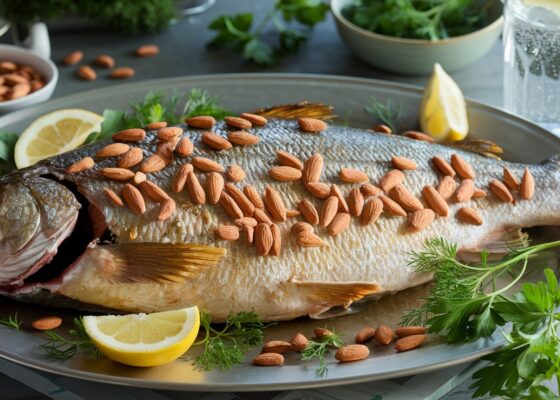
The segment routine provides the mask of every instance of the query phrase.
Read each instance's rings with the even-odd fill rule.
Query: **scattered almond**
[[[412,212],[420,210],[424,208],[420,200],[413,195],[408,189],[401,184],[399,184],[389,191],[389,196],[394,200],[406,211]]]
[[[282,354],[274,353],[263,353],[253,357],[252,364],[256,366],[280,366],[284,364],[284,358]]]
[[[239,182],[245,179],[246,178],[246,174],[244,170],[238,165],[232,165],[227,168],[226,174],[229,180],[235,182]]]
[[[435,215],[434,211],[430,209],[424,209],[422,210],[416,211],[410,214],[408,218],[408,225],[411,231],[418,232],[424,229],[428,226],[434,221]]]
[[[212,132],[207,131],[202,133],[201,137],[201,141],[206,144],[210,147],[215,150],[226,150],[232,148],[232,144],[226,139],[221,136],[216,134]]]
[[[224,179],[218,172],[213,172],[208,175],[206,182],[208,204],[217,204],[219,201],[223,191],[224,187]]]
[[[252,127],[252,123],[248,120],[243,118],[229,116],[224,118],[224,122],[230,127],[236,128],[239,129],[249,129]]]
[[[170,164],[174,161],[174,149],[177,142],[172,140],[167,142],[163,141],[158,144],[155,154],[161,157],[164,162],[166,166]]]
[[[121,207],[125,205],[119,195],[115,193],[112,189],[108,188],[104,188],[103,190],[107,198],[111,203],[112,204],[117,207]]]
[[[330,336],[334,333],[328,329],[319,327],[315,327],[317,328],[314,328],[314,337],[317,339],[321,339],[327,336]]]
[[[63,62],[64,65],[74,65],[78,63],[82,60],[84,55],[82,51],[73,51],[64,57]]]
[[[468,207],[463,207],[465,208],[460,208],[457,212],[457,217],[461,222],[473,225],[482,225],[483,221],[481,216],[479,215],[477,211],[472,208]]]
[[[506,167],[504,167],[503,172],[504,182],[509,189],[513,191],[518,190],[520,185],[520,182],[510,169]]]
[[[194,157],[191,161],[192,165],[196,168],[202,171],[207,172],[218,172],[222,173],[226,171],[223,166],[216,162],[207,158],[201,157]]]
[[[169,199],[168,194],[157,185],[150,181],[147,180],[139,185],[140,188],[145,196],[156,202],[163,202]]]
[[[383,204],[383,211],[392,216],[406,216],[406,212],[398,203],[386,196],[382,194],[379,198]]]
[[[275,224],[270,225],[273,239],[273,244],[270,250],[268,255],[271,256],[279,256],[280,254],[282,241],[280,228]]]
[[[487,196],[486,190],[485,192],[484,190],[477,188],[475,188],[472,198],[474,199],[483,198]]]
[[[307,248],[314,247],[321,247],[325,246],[325,244],[321,239],[321,238],[316,235],[312,232],[305,231],[298,234],[296,241],[298,246],[301,247]]]
[[[304,183],[315,182],[319,181],[322,173],[323,167],[323,158],[320,154],[316,153],[309,158],[305,161],[302,175],[302,179]]]
[[[205,204],[206,200],[206,194],[194,172],[188,172],[186,184],[187,190],[191,199],[194,204],[201,205]]]
[[[94,80],[98,77],[96,73],[90,66],[86,65],[81,65],[76,71],[76,76],[81,79],[83,80],[90,81]]]
[[[339,203],[339,206],[338,210],[342,212],[349,213],[349,208],[347,203],[340,189],[336,184],[332,184],[331,187],[330,196],[334,196],[338,199]]]
[[[164,121],[159,121],[157,122],[153,122],[147,125],[146,128],[146,129],[151,130],[159,130],[159,129],[167,127],[168,123]]]
[[[471,179],[464,179],[460,184],[455,193],[455,201],[459,203],[461,202],[465,202],[471,199],[474,193],[475,188],[474,183]]]
[[[117,162],[118,167],[123,168],[131,168],[135,166],[143,161],[143,152],[141,148],[133,147],[123,154],[119,158]],[[114,144],[119,144],[118,142]]]
[[[388,134],[392,134],[392,132],[391,128],[384,124],[378,124],[372,128],[373,131],[377,133]]]
[[[145,139],[146,134],[144,130],[139,128],[133,128],[129,129],[123,130],[112,135],[112,139],[115,141],[131,142],[135,142],[140,141]]]
[[[166,141],[175,140],[183,134],[183,130],[181,128],[177,127],[164,127],[157,130],[157,136],[158,140],[162,141]]]
[[[142,214],[146,211],[145,204],[144,200],[141,193],[137,188],[132,185],[127,183],[123,187],[121,191],[121,195],[124,201],[131,210],[134,213],[138,215]]]
[[[235,225],[239,227],[246,226],[257,227],[255,226],[259,223],[258,222],[255,218],[249,217],[243,217],[239,218],[234,221]]]
[[[362,344],[374,338],[376,330],[374,327],[370,326],[365,326],[356,334],[355,341],[356,344]]]
[[[344,363],[349,362],[353,362],[365,359],[369,356],[369,349],[365,345],[359,344],[354,344],[350,345],[347,345],[340,348],[335,352],[335,357],[339,362]]]
[[[310,224],[314,225],[319,223],[319,215],[315,207],[312,202],[307,199],[304,199],[299,202],[297,207],[304,219]]]
[[[339,172],[339,177],[343,182],[350,183],[363,183],[369,180],[368,175],[363,172],[359,170],[351,168],[341,168]]]
[[[219,202],[230,217],[235,219],[242,218],[244,215],[240,208],[230,195],[229,196],[226,192],[222,192],[222,195]],[[259,220],[258,219],[255,215],[255,219]]]
[[[393,156],[391,160],[392,166],[397,169],[401,170],[414,170],[417,168],[417,164],[415,161],[405,157],[397,156]]]
[[[298,124],[301,130],[312,133],[318,133],[324,131],[328,128],[327,124],[323,121],[315,118],[298,118]]]
[[[290,231],[293,235],[297,237],[301,232],[313,232],[313,226],[310,224],[306,222],[301,221],[296,223],[292,226]]]
[[[335,196],[331,196],[323,202],[321,209],[319,221],[321,226],[326,227],[330,224],[338,212],[339,204],[338,198]],[[303,200],[306,201],[308,200]]]
[[[423,141],[430,143],[434,143],[434,139],[430,136],[421,132],[413,131],[407,131],[403,132],[404,137],[405,136],[412,139]]]
[[[134,176],[132,180],[133,184],[137,186],[139,185],[147,180],[147,176],[142,172],[141,171],[137,171]]]
[[[186,183],[189,173],[193,171],[193,167],[190,163],[185,163],[180,166],[176,171],[173,177],[172,182],[172,191],[176,193],[182,192]]]
[[[268,216],[264,210],[259,208],[255,208],[253,215],[254,218],[260,223],[264,223],[270,225],[273,223],[269,216]]]
[[[114,60],[111,56],[104,54],[103,55],[99,55],[94,61],[95,65],[96,65],[102,68],[113,68],[115,64]]]
[[[287,218],[291,218],[299,216],[301,214],[299,210],[293,209],[287,209],[286,212]]]
[[[273,243],[273,238],[271,229],[269,225],[264,223],[260,223],[255,227],[254,240],[256,248],[256,254],[260,256],[266,256],[269,252],[272,247]]]
[[[254,237],[254,227],[246,225],[245,224],[242,228],[243,233],[245,242],[246,244],[250,245],[253,243]]]
[[[415,349],[419,347],[424,343],[426,339],[426,335],[422,334],[423,335],[415,335],[407,336],[396,341],[395,348],[398,352],[402,352],[411,350]]]
[[[494,179],[489,183],[489,187],[492,192],[497,197],[503,202],[507,203],[511,203],[513,202],[513,198],[510,192],[506,186],[500,181],[496,179]]]
[[[262,209],[264,208],[264,203],[260,195],[256,189],[252,186],[250,185],[246,185],[243,189],[243,191],[246,196],[253,204],[255,208]]]
[[[234,241],[239,239],[239,229],[237,226],[233,225],[223,225],[216,228],[215,232],[215,236],[220,239],[223,240]]]
[[[158,46],[149,44],[150,45],[145,45],[141,46],[136,49],[136,55],[140,57],[145,57],[154,56],[158,54],[159,52],[159,48]]]
[[[362,212],[364,205],[364,198],[359,188],[354,188],[350,190],[347,202],[351,216],[360,216]]]
[[[117,181],[124,182],[131,180],[134,176],[134,172],[127,169],[121,168],[111,168],[109,167],[101,169],[102,175],[109,179]]]
[[[243,146],[255,145],[260,141],[259,137],[244,131],[232,131],[227,133],[228,140],[232,143]]]
[[[157,154],[153,154],[147,158],[143,161],[140,167],[140,171],[146,173],[157,172],[165,168],[166,164],[165,160],[161,156]]]
[[[308,182],[310,183],[305,183],[304,185],[308,192],[318,199],[325,199],[329,197],[330,193],[330,187],[328,184],[321,182]]]
[[[26,83],[20,83],[13,86],[6,95],[6,100],[12,100],[20,98],[25,96],[30,93],[31,89],[31,87],[29,83],[25,82]]]
[[[281,197],[279,193],[271,187],[267,186],[265,190],[264,199],[264,203],[265,207],[270,214],[273,221],[280,222],[286,221],[286,209]]]
[[[127,79],[135,75],[135,71],[133,68],[129,67],[118,67],[120,68],[116,68],[110,73],[109,77],[112,79]]]
[[[267,123],[267,119],[263,116],[249,113],[241,113],[240,117],[247,120],[253,124],[251,125],[259,126],[263,126]]]
[[[361,225],[365,226],[375,222],[378,218],[383,210],[383,202],[378,198],[372,198],[365,203],[362,213],[360,217],[360,221]]]
[[[466,179],[475,179],[475,174],[470,164],[463,159],[460,155],[455,153],[451,155],[451,164],[456,172],[461,178]]]
[[[441,195],[444,200],[448,200],[451,198],[455,191],[457,186],[455,180],[450,176],[444,176],[440,182],[437,189],[438,193]]]
[[[525,169],[520,186],[519,194],[522,199],[527,200],[532,198],[534,194],[535,189],[535,185],[533,176],[528,168]]]
[[[31,323],[33,324],[31,324],[35,329],[43,331],[55,329],[61,326],[62,322],[61,318],[57,316],[50,316],[48,317],[44,317],[36,320]]]
[[[400,327],[395,330],[395,333],[398,338],[400,338],[413,335],[418,335],[425,334],[426,332],[426,328],[422,326],[403,326],[405,327]]]
[[[375,339],[379,344],[383,345],[387,345],[392,342],[393,338],[393,330],[389,327],[385,325],[380,325],[376,330],[375,335]]]
[[[342,232],[348,228],[350,224],[351,218],[350,214],[346,213],[337,213],[328,227],[328,232],[331,236],[335,236]]]
[[[2,76],[5,82],[8,86],[13,86],[18,84],[27,83],[28,81],[29,80],[18,73],[12,73],[10,74],[6,74]]]
[[[281,150],[277,150],[276,152],[278,163],[283,166],[291,167],[299,170],[303,170],[303,163],[295,156],[285,151]]]
[[[371,184],[367,183],[362,185],[361,184],[360,190],[364,196],[364,197],[377,196],[381,194],[382,190]]]
[[[176,203],[173,199],[169,198],[161,203],[160,210],[158,217],[157,216],[158,221],[162,221],[166,220],[172,216],[176,209]]]
[[[384,175],[380,180],[379,185],[383,191],[387,193],[396,186],[402,183],[405,177],[402,171],[397,169],[393,169]]]
[[[278,340],[275,340],[264,343],[262,350],[262,353],[276,353],[281,354],[286,353],[290,351],[292,346],[291,343],[289,343],[285,341]]]
[[[453,177],[457,174],[456,173],[452,166],[445,160],[441,157],[437,156],[432,158],[432,162],[436,169],[444,175],[447,176]]]
[[[216,120],[211,116],[196,116],[188,118],[185,121],[189,126],[194,128],[209,129],[213,127],[216,123]]]
[[[240,208],[244,216],[249,217],[253,215],[254,211],[254,206],[251,201],[247,198],[243,192],[232,183],[225,183],[225,190],[231,197]]]
[[[187,137],[182,137],[184,138],[181,138],[177,145],[175,149],[176,154],[180,157],[187,157],[193,154],[194,146],[191,140]]]
[[[292,167],[286,166],[275,166],[269,169],[269,176],[275,180],[287,182],[288,181],[295,181],[300,179],[303,173],[298,169]]]
[[[95,164],[94,159],[90,157],[86,157],[79,160],[77,161],[66,168],[66,172],[71,174],[76,173],[82,172],[86,170],[91,169]]]
[[[96,152],[96,157],[104,158],[105,157],[115,157],[127,152],[129,150],[129,146],[127,144],[121,143],[114,143],[106,146],[102,148]]]
[[[424,198],[429,207],[438,215],[443,217],[447,217],[449,212],[448,205],[446,201],[436,189],[432,186],[424,186],[422,193]]]
[[[308,340],[302,333],[297,333],[291,340],[291,350],[296,352],[300,352],[304,350],[307,346],[309,341]]]

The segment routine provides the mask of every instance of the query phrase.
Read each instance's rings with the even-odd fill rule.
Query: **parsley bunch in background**
[[[311,28],[324,20],[329,9],[328,5],[319,0],[278,0],[274,7],[255,28],[253,25],[255,17],[250,13],[243,13],[230,16],[221,16],[210,23],[209,29],[216,31],[216,36],[207,44],[211,47],[223,47],[232,49],[241,53],[245,59],[261,66],[270,66],[276,64],[281,57],[295,53],[308,38]],[[267,29],[270,25],[275,30],[277,45],[271,45],[263,39],[264,33],[270,33]]]

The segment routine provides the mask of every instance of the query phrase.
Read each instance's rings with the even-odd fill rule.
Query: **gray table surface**
[[[153,35],[130,36],[101,30],[94,27],[85,27],[80,23],[50,24],[52,59],[58,63],[68,52],[79,49],[84,52],[86,62],[101,54],[109,54],[115,58],[117,65],[134,67],[136,74],[130,81],[189,75],[242,72],[277,72],[310,73],[342,75],[390,80],[417,85],[425,85],[428,76],[401,76],[373,68],[352,55],[337,33],[332,16],[315,28],[310,39],[297,54],[282,60],[278,66],[264,69],[245,62],[240,57],[225,50],[208,50],[204,44],[214,35],[206,27],[210,21],[220,15],[251,11],[257,20],[269,10],[275,0],[219,0],[211,9],[200,15],[178,20],[166,31]],[[502,106],[502,43],[497,43],[488,54],[471,66],[451,74],[462,89],[465,96],[498,107]],[[60,66],[60,80],[53,97],[58,97],[117,83],[107,78],[106,70],[98,69],[98,79],[91,82],[80,81],[74,74],[77,67]],[[45,397],[22,385],[0,374],[0,386],[5,388],[1,398],[8,400],[23,399],[44,399]],[[158,57],[142,58],[134,57],[134,50],[142,44],[156,44],[161,48]],[[445,398],[457,399],[469,397],[466,382]],[[9,35],[0,38],[0,43],[9,43]]]

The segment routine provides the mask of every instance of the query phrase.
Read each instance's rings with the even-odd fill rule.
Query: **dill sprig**
[[[396,134],[401,124],[402,118],[404,111],[404,107],[401,102],[395,103],[390,100],[382,101],[373,96],[370,96],[369,105],[364,107],[364,110],[374,118],[377,123],[383,123],[391,129],[392,133]]]
[[[331,329],[332,334],[326,335],[316,340],[310,340],[305,348],[301,353],[301,360],[306,361],[314,359],[318,359],[320,364],[316,371],[319,376],[323,376],[327,374],[328,370],[325,357],[329,353],[331,348],[341,348],[344,344],[341,334],[336,333],[334,329]]]
[[[200,326],[205,332],[204,337],[194,345],[204,345],[203,353],[196,358],[194,362],[194,367],[207,371],[217,368],[224,370],[230,369],[233,365],[242,363],[246,352],[263,343],[264,337],[264,329],[272,324],[265,324],[255,312],[242,312],[228,316],[227,320],[221,329],[214,328],[211,324],[211,316],[207,313],[201,310],[200,317]]]
[[[11,329],[15,329],[15,330],[19,331],[22,323],[22,321],[18,319],[18,317],[17,312],[13,315],[9,315],[7,319],[0,319],[0,325],[2,325]]]
[[[183,108],[182,115],[182,119],[195,116],[202,116],[200,115],[212,116],[217,119],[222,119],[226,116],[232,114],[220,104],[221,98],[209,95],[207,91],[195,88],[193,88],[190,92]]]
[[[38,346],[41,350],[45,352],[45,357],[54,361],[65,361],[75,356],[79,350],[82,350],[97,357],[101,357],[102,353],[97,349],[91,340],[84,327],[82,318],[80,317],[74,319],[74,329],[69,329],[68,334],[71,338],[66,337],[61,335],[55,331],[51,330],[46,332],[48,337],[46,343],[42,344]]]

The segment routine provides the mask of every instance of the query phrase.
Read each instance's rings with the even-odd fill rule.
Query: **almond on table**
[[[120,68],[116,68],[110,73],[109,77],[113,79],[127,79],[134,76],[135,75],[135,71],[133,68],[129,67],[118,67]]]

